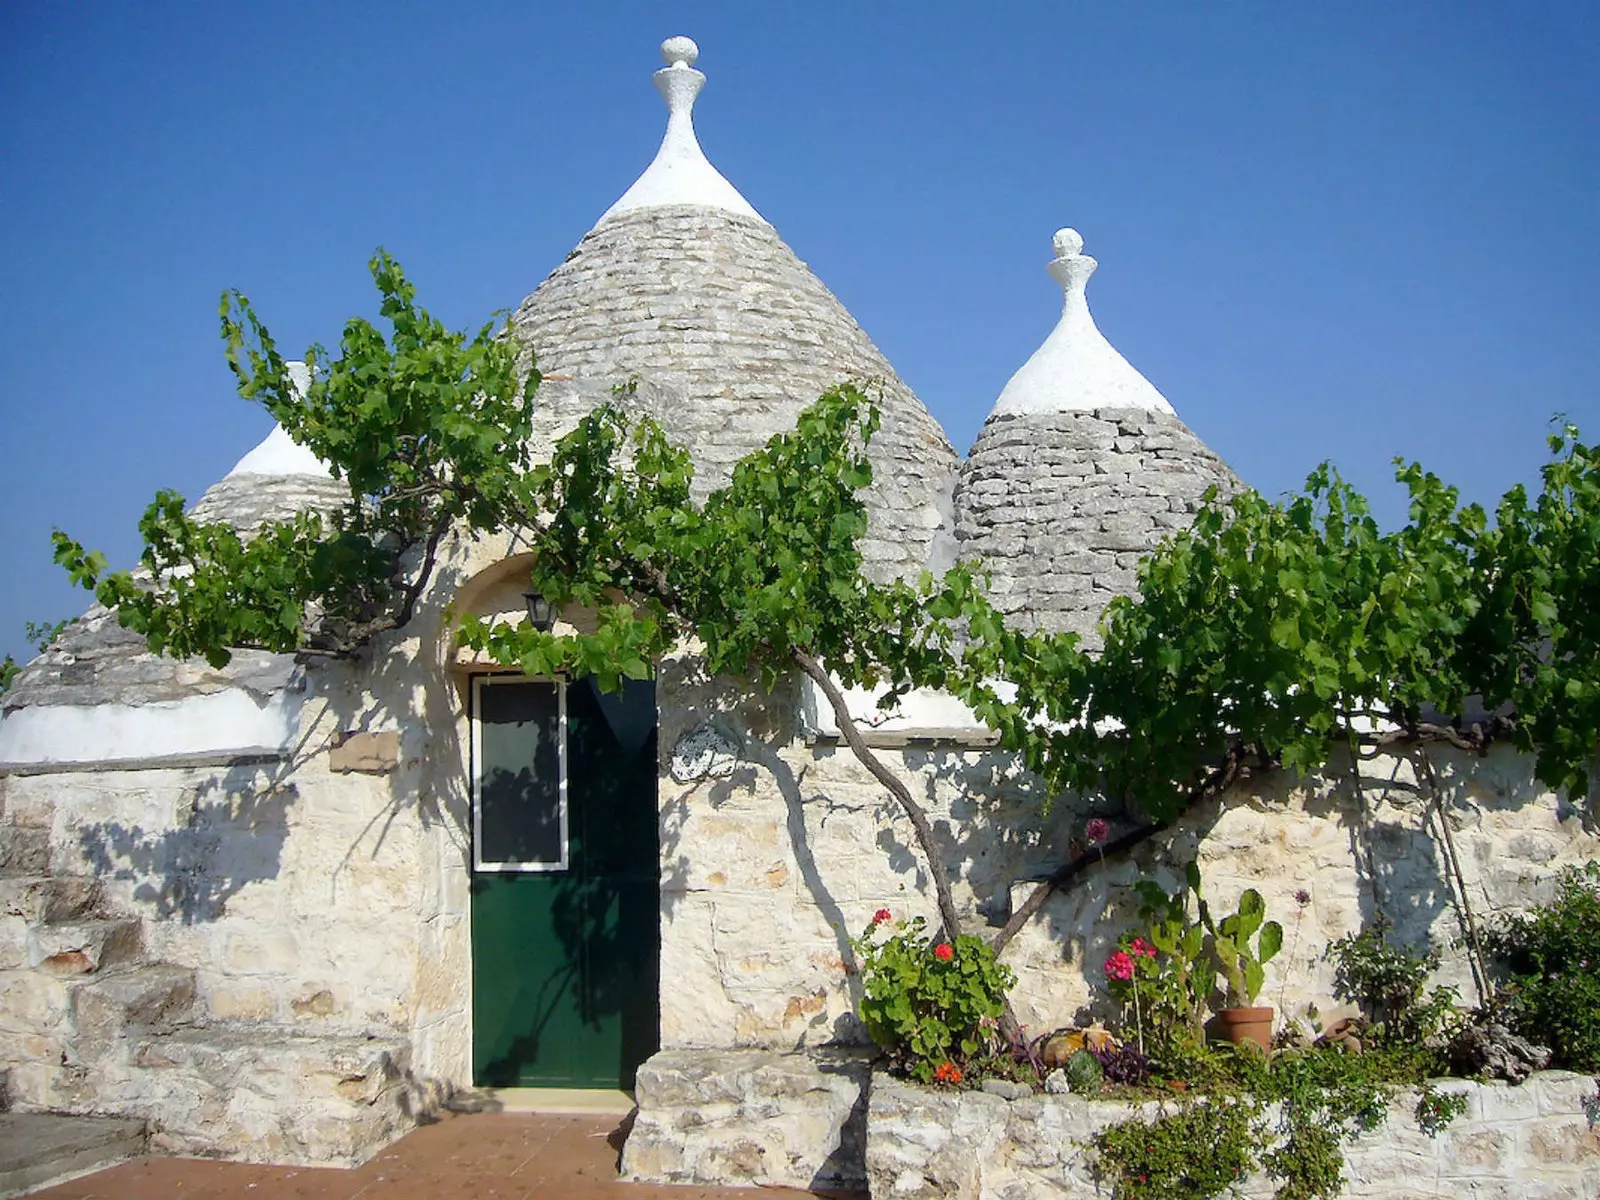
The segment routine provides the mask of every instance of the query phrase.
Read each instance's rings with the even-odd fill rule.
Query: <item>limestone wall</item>
[[[662,681],[662,1029],[664,1046],[793,1046],[856,1038],[852,938],[881,906],[901,915],[935,915],[909,825],[846,748],[826,742],[807,744],[794,734],[799,692],[786,689],[742,704],[680,663]],[[1359,784],[1343,759],[1301,785],[1281,774],[1248,781],[1132,856],[1094,871],[1048,902],[1004,955],[1022,979],[1015,998],[1020,1018],[1035,1030],[1110,1016],[1100,963],[1137,914],[1130,885],[1148,876],[1175,890],[1187,860],[1198,857],[1210,902],[1226,912],[1246,886],[1259,889],[1287,934],[1284,953],[1268,967],[1263,999],[1291,1012],[1331,1000],[1332,972],[1321,956],[1330,940],[1361,929],[1381,912],[1404,942],[1446,951],[1438,982],[1456,984],[1467,1002],[1475,1001],[1459,939],[1458,915],[1441,856],[1440,831],[1415,788],[1414,764],[1398,757],[1362,763]],[[1003,753],[908,747],[879,751],[926,803],[971,931],[992,934],[1039,879],[1061,862],[1092,811],[1119,822],[1118,813],[1067,798],[1041,819],[1042,798]],[[1502,746],[1481,757],[1433,748],[1471,901],[1480,920],[1549,895],[1551,878],[1561,866],[1600,857],[1592,806],[1572,806],[1535,782],[1530,760]],[[717,754],[674,754],[680,744],[692,751],[715,743]]]
[[[1452,1080],[1438,1082],[1438,1089],[1467,1096],[1468,1110],[1433,1138],[1414,1122],[1415,1093],[1402,1092],[1392,1101],[1385,1123],[1345,1145],[1345,1197],[1378,1200],[1423,1200],[1469,1196],[1486,1200],[1588,1200],[1600,1192],[1600,1135],[1595,1131],[1596,1081],[1570,1072],[1544,1072],[1517,1087]],[[1108,1195],[1087,1144],[1097,1131],[1130,1116],[1133,1106],[1045,1094],[1011,1102],[982,1092],[936,1093],[878,1074],[871,1081],[866,1140],[866,1171],[872,1196],[924,1200],[1040,1200]],[[1270,1181],[1258,1175],[1241,1186],[1240,1195],[1264,1200],[1275,1192]],[[1143,1105],[1144,1115],[1152,1115],[1157,1105]]]

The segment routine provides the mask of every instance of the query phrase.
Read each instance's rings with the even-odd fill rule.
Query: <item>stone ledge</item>
[[[636,1081],[637,1117],[622,1154],[622,1178],[629,1181],[670,1184],[778,1186],[859,1189],[865,1184],[866,1089],[871,1075],[871,1051],[826,1047],[804,1053],[784,1053],[767,1050],[669,1050],[658,1053],[640,1067]]]
[[[147,1139],[144,1121],[112,1118],[0,1113],[0,1197],[14,1196],[55,1182],[90,1172],[143,1153]]]
[[[1104,1194],[1085,1143],[1096,1131],[1133,1115],[1151,1115],[1158,1106],[1092,1101],[1072,1096],[1036,1095],[1012,1102],[982,1092],[940,1093],[874,1071],[867,1122],[866,1172],[872,1195],[917,1200],[1003,1200],[1088,1197]],[[1469,1111],[1432,1139],[1414,1121],[1415,1092],[1403,1092],[1393,1099],[1386,1124],[1346,1144],[1346,1186],[1342,1195],[1350,1200],[1453,1200],[1461,1196],[1531,1196],[1554,1200],[1590,1200],[1600,1193],[1600,1131],[1589,1117],[1587,1101],[1595,1095],[1595,1081],[1569,1072],[1541,1072],[1520,1087],[1441,1080],[1440,1089],[1468,1095]],[[1270,1196],[1274,1188],[1260,1175],[1245,1184],[1245,1194]]]

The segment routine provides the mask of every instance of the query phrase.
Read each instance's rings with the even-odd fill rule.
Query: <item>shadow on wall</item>
[[[88,826],[78,832],[84,856],[97,875],[136,883],[133,897],[152,906],[159,917],[189,924],[218,920],[230,899],[250,884],[276,878],[281,868],[282,850],[288,834],[288,812],[298,795],[294,784],[282,781],[289,771],[287,764],[273,768],[238,766],[205,780],[195,789],[187,822],[181,827],[154,833],[113,821]]]

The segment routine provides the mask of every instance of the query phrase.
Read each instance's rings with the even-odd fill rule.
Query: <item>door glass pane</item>
[[[475,680],[475,864],[478,869],[523,870],[564,870],[567,865],[567,828],[561,686],[555,683],[518,679],[501,682],[489,677]]]

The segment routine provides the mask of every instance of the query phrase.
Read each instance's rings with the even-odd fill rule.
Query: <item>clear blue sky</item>
[[[364,262],[380,243],[401,259],[429,307],[454,325],[474,324],[531,292],[653,156],[665,112],[649,81],[664,36],[693,35],[709,78],[696,118],[706,152],[854,313],[964,452],[1004,383],[1054,324],[1060,297],[1044,271],[1052,231],[1070,223],[1102,264],[1089,293],[1102,330],[1248,482],[1272,494],[1294,486],[1325,456],[1373,496],[1387,522],[1402,516],[1387,462],[1414,455],[1485,502],[1538,469],[1549,416],[1563,410],[1600,439],[1600,5],[888,3],[317,4],[11,3],[0,6],[0,417],[0,652],[23,654],[22,621],[73,615],[86,606],[48,559],[54,524],[127,564],[137,551],[136,518],[159,486],[196,497],[271,428],[268,418],[233,395],[216,330],[221,289],[244,289],[286,346],[334,340],[345,317],[375,310]]]

